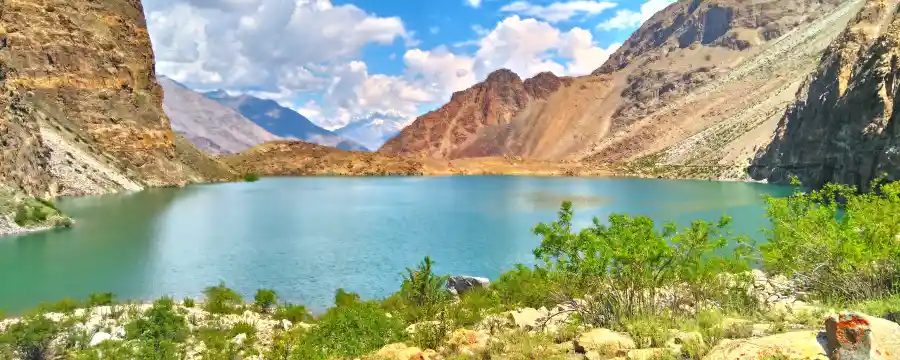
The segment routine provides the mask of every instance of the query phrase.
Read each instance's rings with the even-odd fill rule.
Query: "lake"
[[[767,224],[763,194],[789,195],[791,188],[752,183],[614,178],[482,177],[272,178],[253,183],[233,183],[191,186],[181,189],[153,189],[136,193],[59,200],[59,207],[77,220],[76,228],[0,239],[0,309],[12,314],[44,302],[69,297],[81,299],[94,292],[114,292],[122,299],[149,299],[164,295],[199,297],[203,288],[221,281],[249,297],[259,288],[275,288],[282,299],[305,304],[320,311],[331,304],[335,289],[344,288],[368,298],[383,298],[398,289],[404,267],[413,267],[426,255],[433,257],[438,273],[494,277],[518,263],[535,264],[532,251],[541,241],[530,231],[537,223],[553,221],[562,200],[573,200],[577,225],[588,226],[593,216],[605,217],[617,211],[687,224],[694,219],[716,220],[724,214],[734,217],[733,232],[758,237]]]

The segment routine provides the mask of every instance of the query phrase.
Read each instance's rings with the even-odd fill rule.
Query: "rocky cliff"
[[[822,56],[817,68],[797,93],[797,99],[783,115],[770,145],[760,151],[750,168],[750,174],[755,178],[781,183],[787,182],[791,176],[797,176],[806,186],[817,187],[827,182],[834,182],[855,185],[866,190],[872,180],[883,175],[892,180],[900,179],[900,126],[894,97],[898,90],[898,57],[900,53],[900,19],[897,0],[868,0],[862,10]]]
[[[225,178],[232,176],[226,166],[201,153],[187,141],[175,136],[162,109],[162,90],[156,82],[153,55],[139,0],[2,0],[0,4],[0,118],[0,183],[33,196],[83,195],[154,186],[174,185]]]
[[[270,133],[234,110],[190,89],[175,81],[163,76],[158,81],[165,91],[163,105],[165,112],[171,120],[173,130],[177,133],[182,134],[196,146],[208,153],[220,155],[240,152],[265,142],[279,139],[280,138]]]
[[[510,102],[505,121],[480,126],[476,129],[451,132],[462,124],[486,124],[478,113],[462,109],[484,109],[491,97],[470,96],[484,83],[466,91],[466,102],[457,96],[444,108],[422,117],[381,150],[393,153],[418,153],[424,148],[432,149],[429,154],[448,157],[509,156],[622,165],[637,173],[686,177],[746,177],[744,170],[757,149],[767,142],[785,107],[793,101],[795,93],[822,53],[860,8],[860,1],[818,0],[681,0],[661,11],[646,22],[603,64],[591,75],[566,80],[565,85],[540,94],[540,101]]]
[[[560,78],[551,73],[542,73],[524,81],[516,74],[506,69],[500,69],[490,74],[484,81],[453,95],[449,103],[439,109],[421,116],[382,146],[379,152],[394,155],[424,155],[440,158],[454,158],[478,154],[464,150],[469,147],[486,127],[507,125],[524,109],[532,103],[544,100],[550,95],[571,82],[571,78]]]

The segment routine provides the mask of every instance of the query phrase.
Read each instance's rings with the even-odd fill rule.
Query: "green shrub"
[[[74,299],[70,298],[65,298],[59,301],[55,302],[42,303],[38,307],[38,312],[48,312],[70,314],[74,312],[80,305],[78,301]]]
[[[423,349],[438,349],[447,342],[450,334],[454,327],[451,322],[443,321],[430,321],[421,323],[415,325],[415,332],[410,337],[411,342],[416,346]]]
[[[47,200],[36,198],[26,198],[15,204],[14,222],[18,225],[27,227],[42,226],[50,222],[50,225],[59,226],[66,226],[71,225],[71,220],[62,215],[53,203]]]
[[[336,306],[338,307],[355,305],[361,301],[360,295],[350,292],[346,292],[344,289],[340,288],[336,292],[334,301]]]
[[[424,320],[433,319],[449,302],[452,298],[451,294],[445,288],[448,277],[435,275],[432,268],[434,263],[428,256],[415,269],[407,268],[407,273],[402,275],[404,279],[398,292],[384,304],[399,315],[408,323],[414,323]]]
[[[827,184],[823,189],[806,193],[798,192],[787,198],[768,198],[768,216],[771,222],[767,243],[760,247],[764,260],[764,266],[770,271],[799,279],[808,290],[822,300],[833,302],[848,302],[889,297],[898,293],[900,282],[900,248],[897,244],[900,235],[900,182],[880,184],[876,182],[872,186],[873,193],[860,194],[855,188],[841,185]]]
[[[458,328],[462,327],[466,327],[470,328],[479,323],[487,312],[501,310],[500,296],[495,292],[488,290],[473,290],[461,295],[459,301],[446,307],[444,311],[446,319]]]
[[[275,291],[270,289],[259,289],[255,295],[254,299],[254,303],[260,311],[265,311],[276,305],[277,301],[277,296]]]
[[[543,306],[550,307],[556,305],[558,299],[553,295],[559,291],[558,283],[554,281],[553,274],[542,268],[538,267],[532,269],[520,264],[516,268],[500,275],[498,279],[491,284],[491,289],[499,295],[501,302],[509,308],[525,307],[538,308]]]
[[[229,288],[223,282],[218,285],[206,288],[204,291],[205,298],[204,309],[209,312],[215,314],[227,314],[236,313],[240,311],[239,307],[243,304],[243,300],[240,294]]]
[[[194,299],[190,297],[185,297],[182,302],[183,306],[187,308],[192,308],[196,305]]]
[[[130,340],[136,340],[139,344],[138,354],[140,359],[173,359],[178,358],[180,351],[177,344],[184,341],[189,333],[185,319],[174,310],[174,301],[170,298],[165,297],[155,301],[150,309],[142,316],[135,319],[126,325],[126,338]]]
[[[638,317],[624,320],[624,330],[630,334],[639,348],[654,348],[665,347],[666,343],[672,338],[672,334],[669,329],[675,326],[665,317],[656,316],[658,317]]]
[[[376,302],[362,302],[355,304],[329,309],[319,320],[316,326],[305,332],[301,338],[297,339],[291,351],[291,359],[309,359],[354,358],[378,349],[387,344],[401,341],[405,338],[404,324],[398,319],[387,316]]]
[[[308,309],[302,305],[296,305],[288,303],[284,303],[275,310],[274,318],[278,320],[287,320],[293,323],[307,322],[311,322],[313,318]]]
[[[255,173],[248,173],[243,176],[244,181],[249,182],[255,182],[260,180],[260,175],[259,175]]]
[[[104,293],[96,293],[90,294],[86,304],[88,307],[105,306],[109,306],[115,304],[115,294],[109,292]]]
[[[745,238],[728,239],[726,235],[730,219],[724,217],[717,223],[695,221],[686,229],[678,231],[673,223],[666,225],[658,232],[652,219],[641,216],[632,218],[627,215],[614,214],[609,217],[607,226],[594,217],[593,225],[576,233],[572,224],[573,212],[571,202],[563,202],[558,221],[548,224],[539,224],[533,231],[543,237],[541,245],[534,252],[535,256],[544,261],[548,267],[560,272],[563,277],[590,286],[594,295],[581,312],[582,318],[596,326],[617,327],[622,319],[651,315],[666,311],[680,311],[679,303],[683,301],[694,304],[701,304],[706,300],[720,296],[729,282],[722,274],[739,273],[748,270],[752,247]],[[676,298],[669,303],[661,303],[658,299],[664,290],[679,290]],[[723,251],[730,245],[731,252]]]
[[[61,330],[59,325],[43,316],[43,314],[38,314],[24,319],[20,322],[10,326],[4,334],[0,335],[0,343],[5,345],[12,349],[23,360],[43,360],[49,358],[52,340],[58,335]]]

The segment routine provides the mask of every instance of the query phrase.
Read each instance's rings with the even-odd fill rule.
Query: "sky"
[[[509,68],[525,79],[543,71],[572,76],[585,75],[597,68],[645,21],[675,0],[215,0],[143,0],[158,72],[199,91],[221,89],[273,99],[331,130],[376,111],[399,114],[408,121],[447,102],[453,92],[468,88],[499,68]]]

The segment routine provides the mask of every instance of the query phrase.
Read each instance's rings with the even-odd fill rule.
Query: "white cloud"
[[[516,1],[501,8],[501,12],[508,12],[525,16],[533,17],[553,23],[563,21],[567,21],[577,16],[584,15],[596,15],[601,13],[606,10],[616,7],[616,2],[604,1],[575,0],[577,1],[559,2],[555,2],[549,5],[545,6],[533,4],[527,1]]]
[[[651,18],[655,14],[676,1],[674,0],[649,0],[641,5],[640,12],[628,10],[621,10],[617,12],[615,16],[601,23],[598,28],[603,30],[624,29],[633,29],[638,27]]]
[[[473,8],[478,8],[481,6],[482,0],[464,0],[464,3],[469,6]]]

